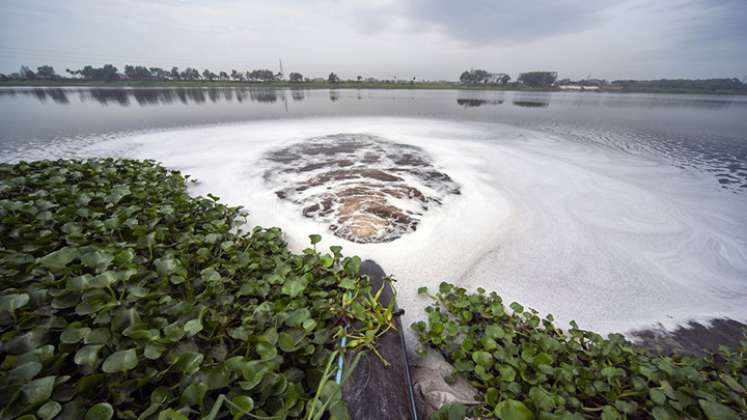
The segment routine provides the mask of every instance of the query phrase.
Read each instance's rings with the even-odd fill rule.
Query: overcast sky
[[[281,58],[286,74],[296,70],[308,77],[325,76],[332,71],[344,78],[364,77],[445,80],[456,80],[463,70],[472,67],[515,75],[527,70],[556,70],[560,77],[622,79],[741,77],[747,76],[747,0],[362,0],[263,0],[130,0],[0,0],[0,73],[16,72],[22,63],[33,68],[43,64],[52,64],[59,74],[70,68],[111,63],[122,69],[125,64],[219,70],[266,68],[277,70]]]

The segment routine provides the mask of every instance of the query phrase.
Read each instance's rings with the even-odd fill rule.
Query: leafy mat
[[[705,356],[680,355],[672,357],[654,355],[626,341],[622,335],[612,334],[606,339],[595,333],[579,329],[574,321],[567,333],[555,326],[551,314],[541,319],[537,312],[512,302],[506,309],[500,296],[493,292],[488,294],[482,288],[471,294],[464,289],[443,282],[433,297],[426,288],[419,289],[419,293],[430,296],[434,301],[427,309],[427,320],[412,325],[423,346],[442,352],[455,367],[454,374],[466,377],[482,394],[485,404],[473,410],[473,415],[514,419],[576,419],[591,418],[614,419],[631,418],[680,419],[684,418],[737,419],[747,414],[747,340],[743,340],[735,353],[723,347],[719,353]],[[435,417],[444,419],[461,418],[465,407],[444,407]]]
[[[246,220],[240,209],[219,204],[214,196],[192,198],[187,192],[187,178],[152,161],[110,160],[44,161],[0,166],[0,418],[107,420],[111,418],[316,418],[347,418],[347,410],[333,378],[339,339],[346,330],[350,348],[374,350],[374,338],[391,327],[392,308],[381,307],[373,297],[367,278],[359,275],[360,259],[343,257],[338,246],[323,254],[311,247],[298,256],[288,250],[277,228],[240,231]],[[360,327],[357,331],[348,326],[354,319]],[[311,235],[312,245],[321,239]]]

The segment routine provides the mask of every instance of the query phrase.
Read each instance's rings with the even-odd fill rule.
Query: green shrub
[[[343,258],[338,246],[323,254],[308,248],[300,256],[289,252],[278,228],[239,230],[246,220],[240,209],[219,204],[216,197],[190,197],[186,178],[151,161],[109,160],[38,162],[0,166],[0,418],[54,418],[72,419],[147,418],[179,419],[203,415],[209,418],[320,417],[325,411],[340,419],[348,415],[337,385],[328,379],[343,326],[356,319],[367,329],[349,332],[351,347],[372,348],[374,335],[391,326],[391,309],[372,303],[369,282],[359,274],[360,258]],[[312,234],[313,245],[321,239]]]
[[[473,295],[465,290],[443,282],[433,298],[435,302],[426,309],[428,320],[415,323],[413,327],[422,344],[442,352],[455,367],[454,374],[463,376],[481,392],[485,403],[475,414],[510,419],[552,418],[565,419],[599,418],[606,419],[635,418],[675,419],[687,418],[736,419],[747,414],[747,341],[743,341],[735,353],[723,347],[719,353],[702,356],[677,355],[672,357],[654,355],[626,341],[622,335],[612,334],[606,339],[597,334],[582,330],[573,321],[571,330],[564,332],[555,326],[551,315],[541,319],[534,310],[527,310],[517,303],[512,303],[509,311],[495,292],[487,294],[481,288]],[[420,288],[419,293],[428,294],[427,288]]]

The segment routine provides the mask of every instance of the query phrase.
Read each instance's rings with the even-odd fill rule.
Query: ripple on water
[[[419,147],[396,143],[374,135],[345,133],[316,137],[267,154],[265,158],[271,165],[264,175],[265,179],[275,190],[277,197],[297,204],[305,216],[327,224],[334,235],[358,243],[388,242],[416,229],[421,217],[431,208],[440,205],[446,196],[460,194],[459,186],[445,173],[438,170],[426,152]]]

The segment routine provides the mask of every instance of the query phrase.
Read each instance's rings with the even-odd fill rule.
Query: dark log
[[[417,419],[410,374],[402,327],[398,316],[394,318],[398,330],[390,330],[377,340],[377,349],[390,366],[386,367],[382,361],[374,354],[369,352],[363,356],[352,375],[343,386],[343,398],[347,404],[353,420],[376,420],[387,419],[398,420]],[[385,274],[381,267],[371,260],[365,260],[361,266],[361,272],[369,276],[376,291],[381,285]],[[383,305],[388,305],[393,295],[391,287],[386,286],[379,299]],[[349,354],[346,363],[352,362]]]

